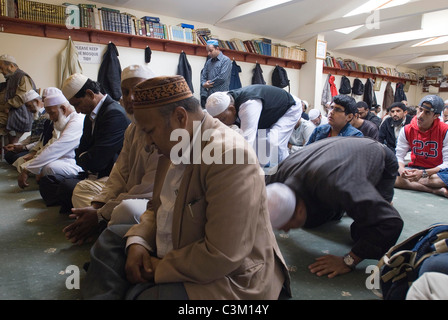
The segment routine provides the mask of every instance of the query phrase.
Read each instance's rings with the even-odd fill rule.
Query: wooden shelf
[[[367,72],[363,72],[355,70],[344,69],[324,66],[323,69],[323,73],[325,74],[342,75],[360,78],[366,78],[364,79],[371,78],[373,79],[378,78],[382,78],[383,81],[400,82],[412,81],[411,82],[411,84],[415,85],[417,84],[417,80],[413,80],[405,78],[397,77],[388,75],[372,73]]]
[[[52,24],[0,16],[0,32],[59,39],[67,39],[71,37],[73,41],[76,41],[101,44],[107,44],[111,41],[117,46],[136,48],[145,48],[149,46],[151,50],[178,53],[185,52],[186,54],[206,57],[207,53],[204,45],[187,43],[164,39],[160,39],[122,33],[87,28],[69,29],[64,25]],[[305,62],[239,51],[226,49],[221,49],[226,56],[233,60],[252,63],[257,63],[274,66],[278,65],[284,67],[296,69],[300,69]]]

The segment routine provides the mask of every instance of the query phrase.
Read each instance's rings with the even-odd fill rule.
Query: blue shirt
[[[208,96],[215,92],[229,91],[230,80],[231,76],[232,66],[232,61],[226,56],[221,52],[216,58],[208,59],[204,67],[203,71],[201,75],[201,87],[208,80],[213,83],[213,87],[207,89],[208,91],[207,97]]]
[[[330,124],[326,124],[316,127],[311,135],[309,140],[307,144],[308,145],[314,142],[322,139],[327,138],[330,132],[331,128]],[[347,123],[342,129],[338,135],[339,136],[353,136],[364,137],[364,136],[361,131],[360,131],[354,127],[349,123]]]

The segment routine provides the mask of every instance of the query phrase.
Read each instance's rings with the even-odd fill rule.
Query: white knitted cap
[[[23,101],[25,103],[29,102],[35,99],[40,98],[40,96],[34,89],[30,90],[26,93],[25,93]]]
[[[6,54],[4,54],[0,56],[0,61],[6,61],[12,63],[17,64],[16,60],[13,56]]]
[[[266,186],[267,195],[268,203],[268,208],[270,216],[271,223],[273,228],[278,229],[282,227],[290,220],[294,213],[296,205],[296,197],[294,192],[286,185],[282,183],[273,183]]]
[[[132,78],[142,78],[146,79],[153,78],[155,77],[155,73],[149,68],[147,66],[141,65],[130,65],[123,70],[121,76],[121,82],[122,82],[127,79]]]
[[[42,97],[43,101],[47,96],[49,96],[57,94],[62,94],[62,91],[59,89],[55,87],[48,87],[43,90]]]
[[[206,103],[206,109],[209,114],[213,117],[214,117],[225,111],[229,106],[231,101],[229,95],[225,92],[215,92],[208,97]]]
[[[47,107],[55,106],[60,105],[66,103],[68,104],[69,103],[65,96],[61,92],[57,93],[58,92],[54,93],[50,94],[52,95],[47,95],[44,101],[44,106]],[[55,88],[53,89],[58,89],[56,88]]]
[[[84,75],[79,73],[75,73],[65,80],[62,87],[62,91],[65,97],[69,100],[75,96],[84,85],[87,81],[88,79],[89,78]]]
[[[310,109],[308,116],[309,114],[309,120],[312,120],[310,121],[317,119],[320,115],[321,114],[319,110],[317,109],[312,109],[311,111]]]

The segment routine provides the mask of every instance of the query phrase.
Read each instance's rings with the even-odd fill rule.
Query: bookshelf
[[[398,82],[402,82],[411,81],[412,86],[417,84],[417,80],[399,77],[383,74],[372,73],[368,72],[364,72],[356,70],[338,68],[334,67],[323,66],[323,73],[326,74],[339,75],[344,76],[342,75],[360,78],[365,78],[365,79],[369,78],[373,79],[380,78],[384,81]]]
[[[4,16],[0,16],[0,32],[58,39],[68,39],[70,36],[73,41],[101,44],[107,44],[111,41],[117,46],[136,48],[145,48],[149,46],[151,50],[178,53],[185,52],[186,54],[206,57],[207,55],[204,45],[154,38],[143,36],[89,28],[69,29],[64,25],[25,20],[17,18],[12,18]],[[280,58],[264,55],[221,48],[221,51],[232,60],[275,66],[278,65],[284,67],[296,69],[300,69],[306,62],[302,61]]]

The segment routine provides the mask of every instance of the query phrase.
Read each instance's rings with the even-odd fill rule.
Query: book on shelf
[[[143,16],[141,19],[146,22],[160,23],[160,19],[159,17],[147,16]]]
[[[168,39],[175,41],[183,42],[185,41],[185,37],[184,30],[182,27],[175,25],[170,25],[169,28],[169,34],[170,38]]]
[[[210,29],[206,28],[197,28],[195,30],[197,42],[199,44],[206,45],[207,41],[209,40],[211,36],[211,32]]]
[[[0,5],[1,13],[0,11],[2,17],[3,16],[14,18],[17,18],[18,14],[18,6],[15,0],[1,0],[1,7]]]
[[[185,23],[180,23],[177,25],[183,28],[194,29],[194,25]]]
[[[65,5],[58,5],[43,3],[35,1],[21,0],[17,0],[13,1],[15,6],[15,18],[24,19],[26,20],[39,22],[64,25],[66,20]],[[5,1],[9,7],[11,0],[5,0]]]
[[[193,29],[189,28],[183,28],[185,42],[190,43],[196,43],[195,34]]]

